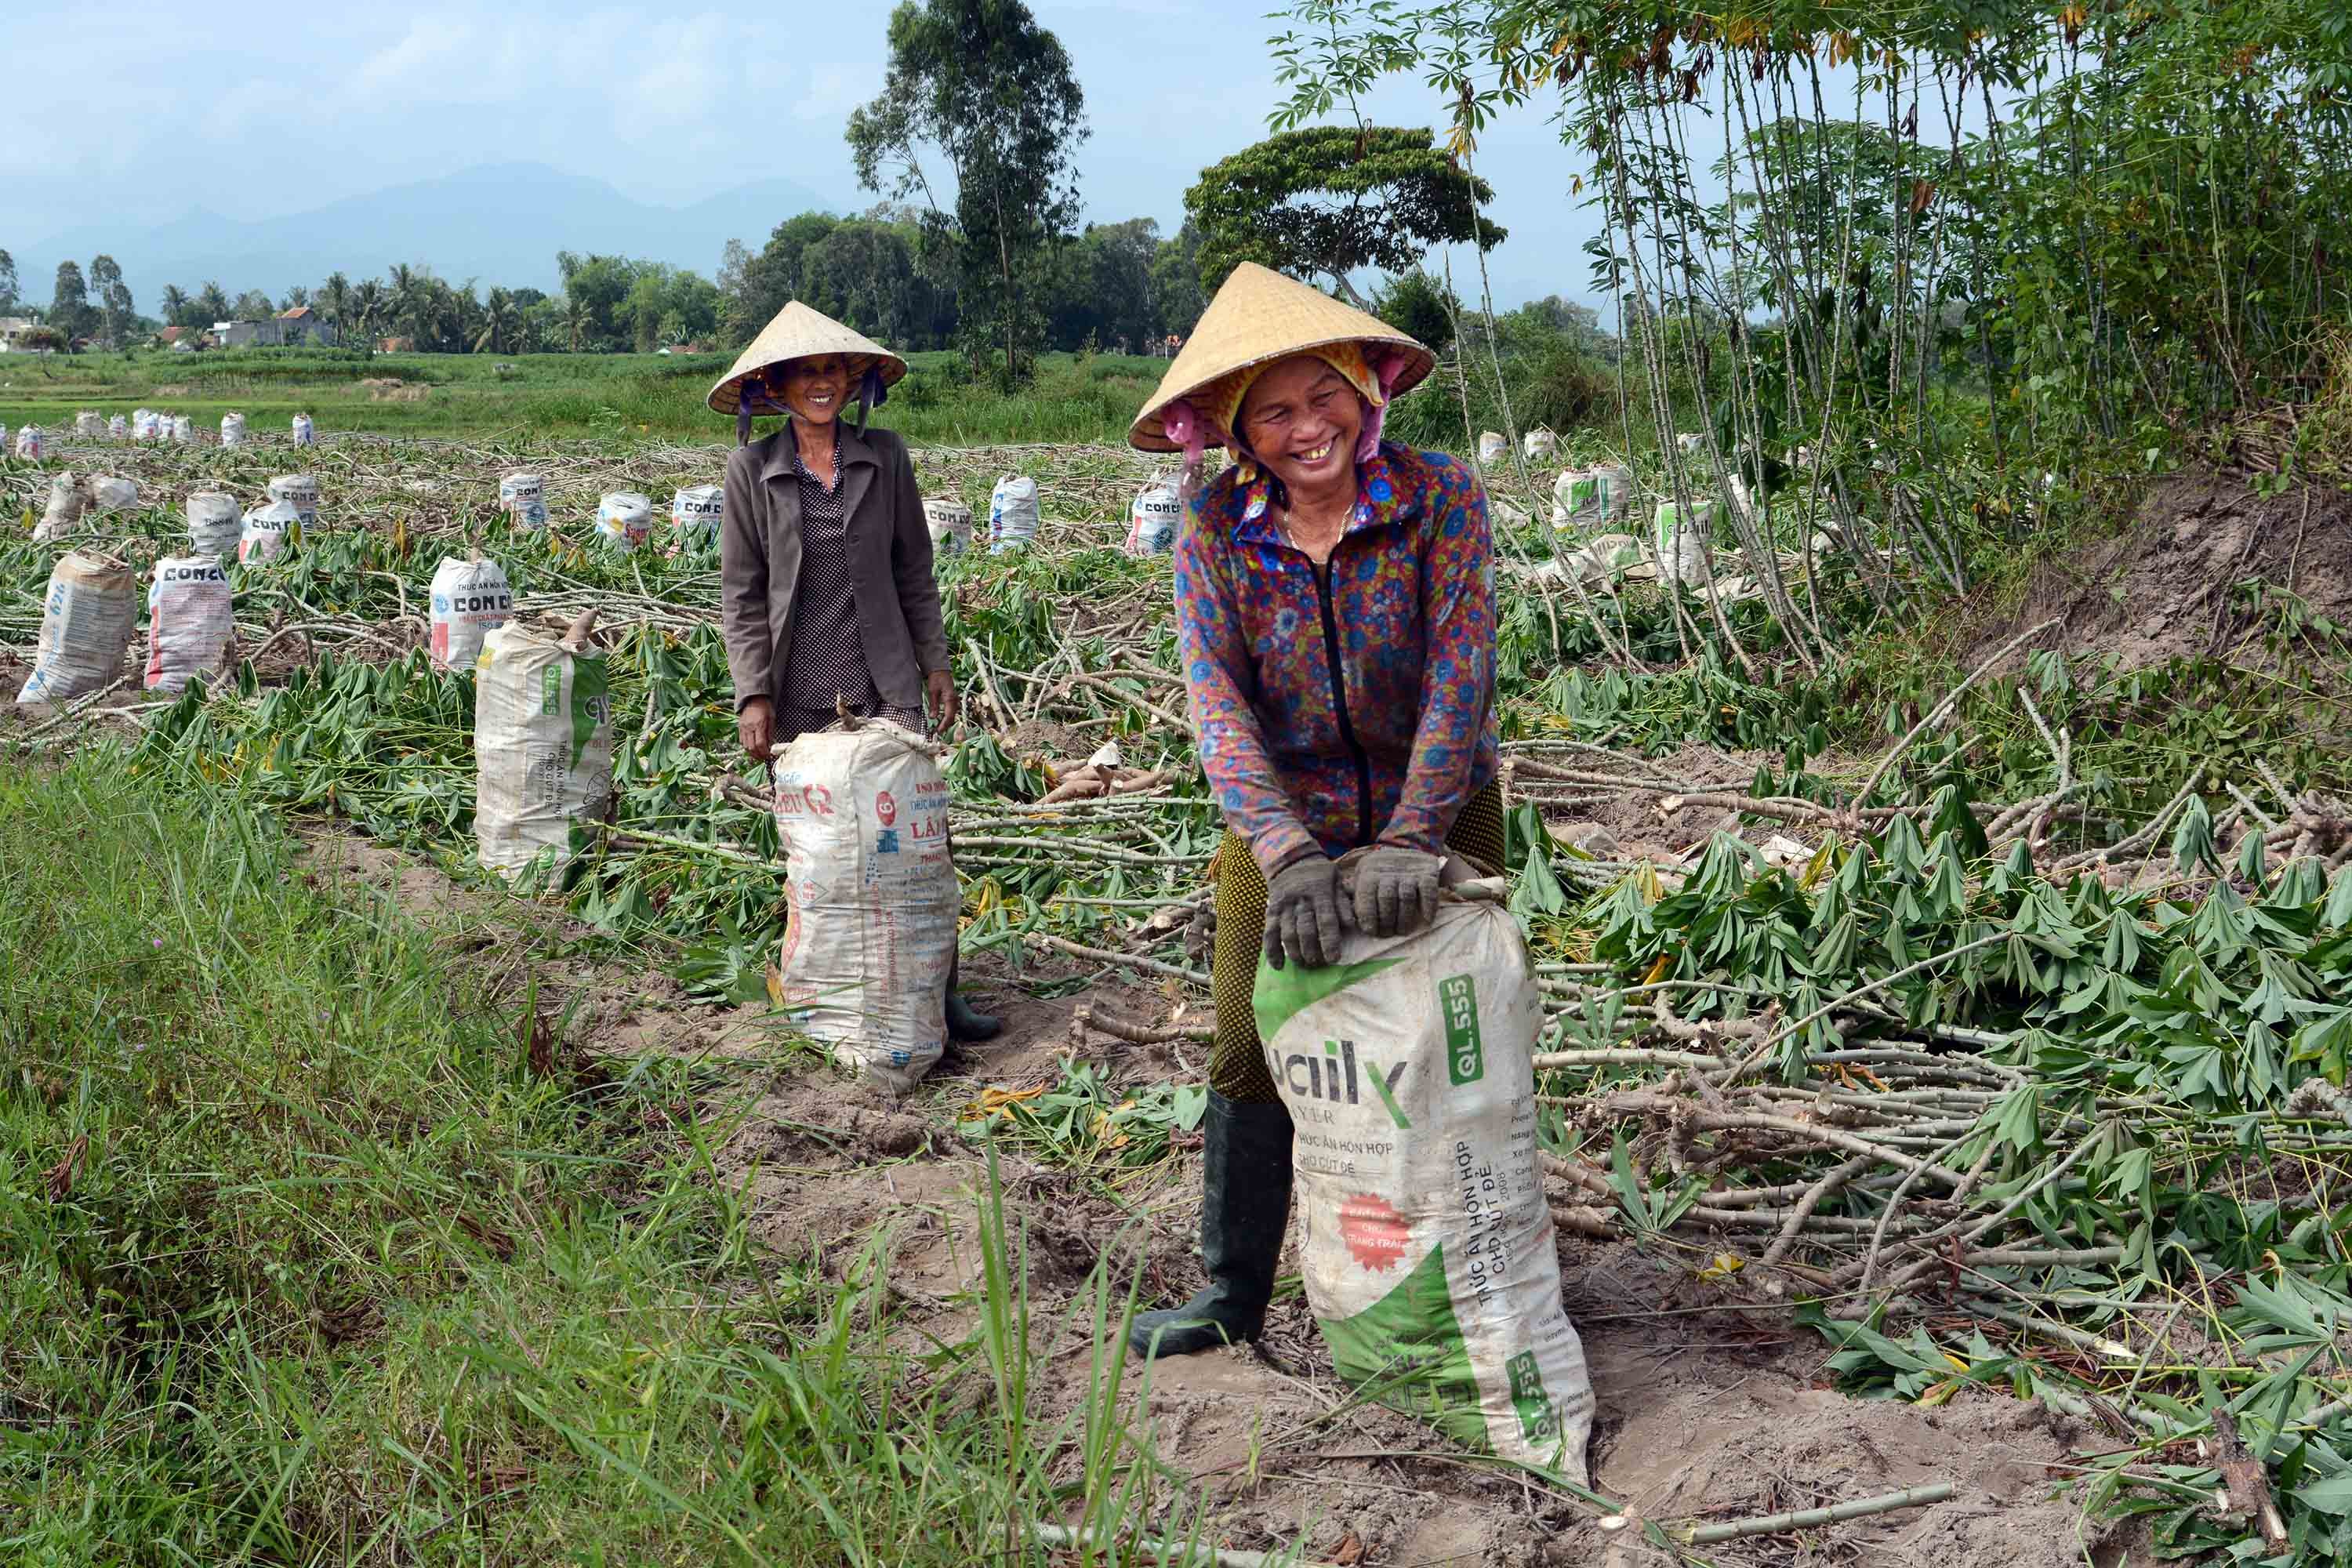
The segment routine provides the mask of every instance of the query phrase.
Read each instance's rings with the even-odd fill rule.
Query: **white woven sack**
[[[549,513],[543,499],[535,496],[518,499],[510,511],[511,519],[514,526],[526,531],[534,532],[545,530],[549,521]]]
[[[1130,505],[1130,524],[1124,552],[1135,558],[1167,553],[1172,551],[1184,505],[1175,478],[1160,476],[1138,492]]]
[[[220,491],[200,491],[190,494],[185,503],[192,553],[232,559],[237,552],[244,527],[242,510],[234,497]]]
[[[88,495],[69,469],[52,478],[42,517],[30,536],[35,543],[49,542],[60,538],[79,523],[89,505]]]
[[[1499,432],[1486,431],[1480,434],[1477,444],[1477,463],[1483,468],[1489,468],[1501,461],[1508,448],[1507,438]]]
[[[169,434],[171,441],[177,444],[193,444],[194,440],[193,418],[186,416],[175,416],[170,421],[171,426]]]
[[[117,476],[91,476],[87,483],[91,512],[101,514],[133,510],[139,506],[140,490],[136,481]]]
[[[204,678],[208,687],[216,685],[227,670],[229,644],[235,628],[229,581],[217,557],[199,554],[158,560],[148,596],[149,637],[144,684],[148,689],[177,695],[194,679]]]
[[[1602,529],[1629,516],[1633,500],[1633,482],[1630,471],[1621,465],[1603,464],[1589,468],[1565,469],[1554,484],[1552,526],[1557,529],[1584,531]]]
[[[445,557],[439,563],[430,584],[428,658],[433,668],[441,671],[473,671],[487,633],[505,624],[512,613],[513,595],[498,562]]]
[[[286,502],[293,506],[306,529],[314,527],[317,521],[320,491],[317,479],[307,473],[273,477],[268,481],[267,491],[271,500]]]
[[[1432,1421],[1466,1449],[1554,1468],[1582,1485],[1594,1399],[1580,1341],[1563,1309],[1551,1215],[1538,1169],[1531,1053],[1543,1016],[1531,963],[1499,879],[1449,889],[1432,924],[1404,936],[1345,935],[1339,963],[1326,969],[1259,967],[1253,1001],[1268,1067],[1295,1126],[1294,1163],[1306,1293],[1339,1374]]]
[[[1525,432],[1522,443],[1524,456],[1529,462],[1547,463],[1555,456],[1558,448],[1558,438],[1556,433],[1546,427],[1538,426]]]
[[[715,484],[680,488],[675,492],[670,512],[676,540],[682,545],[699,546],[716,540],[723,519],[724,493],[722,485]]]
[[[81,411],[77,413],[74,423],[76,437],[86,438],[101,438],[106,433],[106,421],[104,416],[93,411]]]
[[[1692,503],[1687,519],[1675,501],[1661,501],[1654,510],[1652,553],[1660,579],[1664,582],[1703,584],[1710,571],[1716,502],[1711,499]]]
[[[999,479],[992,492],[989,519],[989,539],[991,553],[1003,553],[1024,550],[1035,536],[1039,522],[1039,491],[1035,479],[1024,476],[1010,475]]]
[[[129,424],[123,416],[115,415],[109,417],[106,423],[106,433],[109,437],[118,439],[124,438],[129,433]]]
[[[568,648],[552,635],[517,620],[487,632],[476,665],[477,845],[480,864],[509,879],[538,862],[551,867],[569,860],[572,822],[602,816],[612,794],[613,734],[605,662],[601,653]]]
[[[293,444],[299,447],[309,447],[316,445],[315,423],[308,414],[296,414],[291,418],[290,426]]]
[[[964,553],[970,550],[973,533],[973,518],[971,510],[953,499],[927,499],[923,503],[927,526],[936,557]]]
[[[64,702],[104,688],[117,679],[137,616],[136,581],[128,565],[88,552],[71,552],[62,557],[50,576],[43,604],[43,616],[33,672],[16,699],[21,702]]]
[[[237,548],[237,560],[241,564],[258,565],[270,562],[285,552],[293,530],[300,525],[299,515],[289,502],[274,501],[246,514]]]
[[[595,518],[595,531],[609,547],[632,552],[643,546],[650,537],[652,522],[652,503],[648,498],[638,492],[613,492],[602,496]]]
[[[803,1030],[829,1047],[835,1061],[898,1093],[913,1089],[945,1049],[944,990],[957,940],[960,894],[948,851],[949,795],[927,743],[896,724],[876,721],[803,733],[773,762],[776,821],[787,860],[789,917],[779,959],[781,1004]]]
[[[501,477],[499,489],[499,504],[501,510],[513,510],[518,503],[525,500],[542,501],[544,498],[543,482],[541,477],[534,473],[517,471]]]
[[[247,420],[241,413],[231,412],[223,416],[220,425],[220,444],[225,447],[235,447],[243,444],[247,434]]]
[[[39,461],[44,458],[45,439],[40,427],[29,425],[19,428],[16,439],[16,454],[20,460]]]

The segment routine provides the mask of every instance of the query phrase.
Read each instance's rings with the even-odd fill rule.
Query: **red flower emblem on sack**
[[[1339,1233],[1352,1257],[1365,1268],[1379,1273],[1393,1267],[1403,1258],[1409,1240],[1409,1227],[1398,1209],[1375,1194],[1358,1194],[1344,1200],[1339,1211]]]

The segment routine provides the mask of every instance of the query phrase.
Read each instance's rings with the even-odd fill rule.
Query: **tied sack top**
[[[1435,854],[1465,800],[1497,776],[1498,736],[1494,700],[1496,621],[1488,505],[1476,477],[1451,458],[1386,441],[1359,467],[1359,502],[1325,573],[1286,540],[1271,511],[1271,482],[1253,466],[1230,468],[1202,490],[1173,552],[1179,644],[1203,769],[1226,819],[1267,874],[1312,847],[1330,856],[1376,841]]]

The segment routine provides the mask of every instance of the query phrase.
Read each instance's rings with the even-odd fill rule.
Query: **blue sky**
[[[23,251],[51,233],[111,216],[143,226],[202,205],[234,217],[288,212],[482,163],[530,161],[602,178],[640,201],[683,204],[755,179],[787,176],[853,207],[874,199],[856,189],[839,125],[881,86],[887,5],[783,0],[729,12],[601,5],[583,11],[542,3],[366,6],[138,0],[99,6],[17,0],[8,35],[72,69],[14,71],[0,101],[0,137],[10,172],[0,183],[0,247]],[[1152,216],[1171,229],[1199,168],[1259,137],[1279,93],[1266,50],[1268,0],[1031,0],[1074,57],[1093,132],[1078,160],[1090,219]],[[1511,238],[1489,259],[1498,305],[1550,293],[1589,297],[1584,245],[1598,218],[1568,192],[1587,161],[1566,148],[1541,110],[1515,113],[1489,130],[1477,158]],[[1385,123],[1435,124],[1443,109],[1418,80],[1397,79],[1369,107]],[[1466,252],[1455,256],[1456,281],[1475,295],[1475,268]]]

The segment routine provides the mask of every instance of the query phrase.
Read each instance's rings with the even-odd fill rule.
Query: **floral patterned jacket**
[[[1174,549],[1175,595],[1180,647],[1203,769],[1227,821],[1267,875],[1310,848],[1333,856],[1374,841],[1436,853],[1465,800],[1496,776],[1498,740],[1494,701],[1496,620],[1487,500],[1475,475],[1453,458],[1383,440],[1376,456],[1359,466],[1360,501],[1324,574],[1285,538],[1269,509],[1268,480],[1244,467],[1231,468],[1202,490]]]

